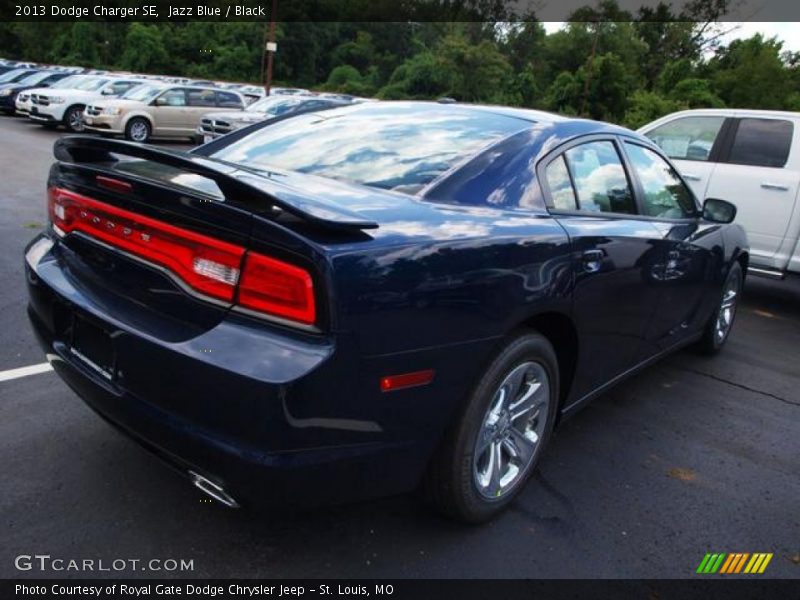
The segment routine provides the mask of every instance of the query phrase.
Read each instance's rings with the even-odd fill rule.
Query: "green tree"
[[[135,22],[131,24],[127,35],[125,49],[120,60],[120,66],[125,69],[138,72],[157,72],[169,67],[169,57],[163,40],[162,29],[154,25]]]

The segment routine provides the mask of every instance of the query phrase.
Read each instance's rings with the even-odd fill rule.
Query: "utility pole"
[[[590,79],[591,81],[594,60],[595,58],[600,26],[598,21],[594,21],[595,34],[593,40],[591,53],[590,57],[585,81],[584,86],[582,104],[580,116],[585,117],[586,115],[586,107],[588,98]]]
[[[277,10],[277,0],[273,0],[268,32],[265,36],[264,52],[262,55],[262,82],[264,86],[265,95],[269,97],[272,80],[273,62],[274,53],[278,50],[275,40],[275,34]],[[264,77],[264,56],[266,56],[266,80]]]

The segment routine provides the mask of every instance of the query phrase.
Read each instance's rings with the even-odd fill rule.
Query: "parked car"
[[[84,119],[88,130],[104,134],[123,135],[131,141],[146,142],[152,137],[194,137],[199,119],[211,108],[225,108],[242,110],[246,104],[241,93],[209,87],[198,87],[175,85],[159,85],[149,83],[118,99],[94,103],[86,108]]]
[[[47,88],[60,81],[70,76],[70,74],[66,72],[43,70],[31,74],[15,83],[0,84],[0,111],[10,115],[14,114],[16,110],[16,100],[20,92],[26,91],[35,88]]]
[[[32,105],[32,96],[40,94],[46,94],[55,89],[69,89],[75,87],[82,81],[91,77],[89,76],[79,75],[67,73],[66,77],[46,87],[37,87],[25,90],[18,93],[15,100],[15,104],[16,114],[23,116],[28,116]]]
[[[45,126],[54,127],[62,125],[71,132],[82,132],[85,127],[83,120],[83,112],[87,104],[97,98],[118,96],[139,85],[143,82],[136,78],[117,78],[106,76],[96,76],[83,79],[73,87],[60,89],[56,92],[50,92],[31,94],[31,106],[29,118]]]
[[[788,273],[800,273],[800,204],[797,199],[800,186],[800,113],[792,112],[727,109],[704,109],[673,113],[642,127],[639,131],[654,141],[669,156],[699,197],[720,197],[730,201],[737,206],[737,222],[747,230],[752,249],[749,269],[756,274],[782,278]]]
[[[317,111],[346,105],[350,102],[318,98],[314,96],[278,96],[265,97],[242,110],[236,111],[216,112],[204,114],[197,129],[199,141],[206,142],[239,128],[274,117],[309,111]]]
[[[16,67],[0,74],[0,85],[15,83],[40,70],[40,69]]]
[[[645,137],[615,126],[522,109],[413,102],[364,103],[265,123],[183,153],[87,136],[68,136],[58,140],[47,186],[51,224],[25,250],[30,321],[55,371],[100,415],[187,475],[198,488],[226,505],[336,502],[408,491],[423,483],[433,503],[448,515],[472,522],[488,519],[506,507],[525,485],[557,423],[614,384],[676,349],[696,342],[709,354],[720,350],[731,331],[748,257],[746,235],[732,220],[736,209],[724,200],[707,200],[703,208],[659,148]]]

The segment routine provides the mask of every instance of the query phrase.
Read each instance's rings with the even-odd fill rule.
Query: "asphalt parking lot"
[[[559,429],[538,471],[511,510],[487,526],[465,527],[437,518],[411,496],[300,513],[233,511],[208,503],[200,493],[100,420],[51,372],[0,382],[0,442],[2,465],[0,577],[38,576],[342,577],[541,578],[626,577],[673,578],[691,577],[706,552],[772,552],[775,556],[763,576],[800,578],[800,281],[777,282],[751,278],[728,347],[713,360],[684,351],[648,369],[601,398]],[[45,180],[52,157],[52,143],[60,134],[12,117],[0,119],[0,372],[45,361],[26,322],[22,248],[45,223]],[[181,573],[124,571],[108,573],[20,572],[13,565],[19,554],[45,554],[66,559],[193,559],[194,571]]]

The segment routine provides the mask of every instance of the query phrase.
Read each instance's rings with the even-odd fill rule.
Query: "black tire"
[[[70,106],[64,114],[63,122],[66,129],[71,132],[78,133],[85,131],[85,126],[83,123],[83,119],[82,115],[84,110],[84,106]]]
[[[547,339],[535,332],[525,332],[512,337],[491,363],[475,386],[458,419],[446,434],[445,438],[430,463],[423,486],[427,498],[439,512],[451,518],[468,523],[482,523],[494,517],[504,510],[524,487],[539,460],[552,432],[558,407],[559,389],[558,363],[554,349]],[[530,461],[500,496],[490,498],[478,488],[479,466],[478,435],[486,433],[485,423],[499,395],[501,386],[515,370],[534,362],[549,378],[547,391],[542,397],[547,399],[547,413],[541,423],[536,418],[537,426],[542,428],[531,454]]]
[[[146,143],[150,139],[152,131],[151,125],[147,119],[143,117],[134,117],[127,122],[125,129],[125,137],[127,140],[142,143]],[[144,133],[139,134],[140,131]]]
[[[743,284],[743,272],[739,263],[735,262],[730,269],[723,286],[717,306],[706,325],[703,335],[697,344],[697,348],[702,354],[713,355],[720,351],[729,337],[735,318]],[[734,301],[725,327],[724,334],[720,334],[720,317],[726,304],[726,297],[731,291],[735,292]]]

